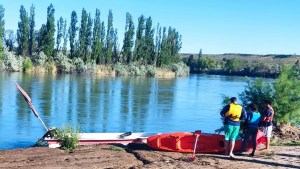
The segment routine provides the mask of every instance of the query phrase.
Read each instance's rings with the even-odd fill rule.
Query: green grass
[[[283,143],[271,143],[271,146],[300,146],[300,140],[299,142],[295,142]]]
[[[124,151],[124,149],[120,147],[116,146],[114,146],[114,145],[110,147],[109,150],[119,152]]]

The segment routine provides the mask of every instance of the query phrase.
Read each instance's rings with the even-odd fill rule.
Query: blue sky
[[[133,17],[136,27],[138,18],[142,14],[146,17],[151,16],[155,28],[158,22],[163,26],[171,26],[177,29],[182,36],[182,41],[183,45],[181,51],[185,53],[198,53],[201,47],[204,54],[240,53],[263,54],[300,54],[300,1],[296,0],[84,0],[17,0],[1,0],[0,4],[5,8],[5,15],[6,29],[17,29],[17,24],[19,21],[19,10],[21,5],[24,5],[29,14],[31,4],[34,4],[36,9],[36,29],[39,29],[42,24],[46,22],[46,17],[47,7],[52,3],[55,9],[55,18],[57,21],[60,16],[67,19],[69,24],[72,10],[75,10],[80,19],[82,8],[85,8],[94,17],[95,9],[99,8],[101,12],[101,20],[107,24],[108,9],[112,9],[114,18],[114,27],[118,29],[118,36],[121,47],[124,35],[126,12],[129,12]]]

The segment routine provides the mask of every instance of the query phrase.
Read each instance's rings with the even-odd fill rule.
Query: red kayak
[[[169,151],[180,152],[184,152],[188,153],[193,152],[196,139],[196,135],[194,133],[188,132],[178,132],[176,133],[171,133],[161,134],[154,136],[148,137],[147,140],[147,145],[155,149]],[[196,151],[198,153],[220,153],[225,151],[225,148],[224,135],[204,133],[201,133],[198,138],[197,146]],[[265,141],[265,139],[263,135],[263,132],[259,130],[257,136],[257,146]],[[239,151],[241,148],[242,144],[242,140],[237,140],[235,146],[234,151]],[[250,143],[249,143],[247,148],[251,148],[252,147]]]

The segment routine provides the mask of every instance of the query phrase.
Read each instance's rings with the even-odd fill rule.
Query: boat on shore
[[[130,143],[146,143],[148,137],[157,135],[158,133],[136,132],[138,133],[126,132],[124,133],[79,133],[78,136],[78,145],[102,144],[121,144],[126,145]],[[44,139],[47,143],[49,148],[55,148],[60,147],[60,143],[57,138],[53,137],[54,136],[50,134],[50,135],[46,133]]]
[[[225,152],[225,144],[224,135],[217,134],[203,133],[199,131],[194,133],[190,132],[184,132],[170,133],[160,134],[153,136],[148,137],[147,141],[147,145],[155,149],[166,151],[189,153],[193,152],[196,146],[196,153],[220,153]],[[259,130],[256,138],[257,142],[257,146],[265,142],[265,138],[262,131]],[[240,151],[242,144],[242,139],[240,139],[235,142],[235,146],[234,151]],[[247,149],[251,148],[251,144],[248,144]],[[197,145],[195,146],[195,142]]]

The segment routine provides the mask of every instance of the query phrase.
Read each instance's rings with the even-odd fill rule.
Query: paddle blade
[[[18,89],[24,98],[28,105],[31,109],[33,113],[35,116],[35,117],[39,118],[38,114],[33,105],[31,101],[31,99],[28,95],[23,89],[23,88],[16,83],[16,85]]]

